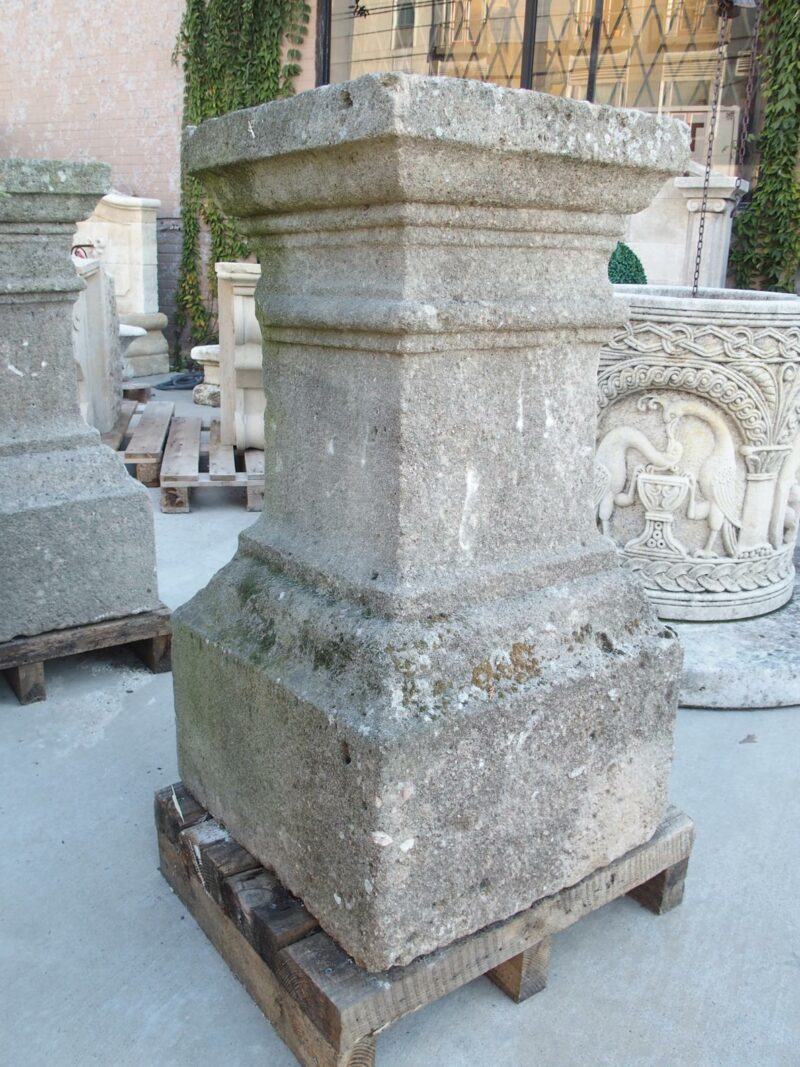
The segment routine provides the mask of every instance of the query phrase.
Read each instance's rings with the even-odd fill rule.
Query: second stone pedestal
[[[0,642],[159,609],[156,583],[153,515],[146,491],[128,475],[118,455],[102,444],[98,433],[80,417],[72,338],[72,305],[84,285],[70,259],[70,242],[76,219],[86,217],[108,187],[109,168],[105,164],[0,159],[0,395],[0,531],[3,559],[0,569]]]
[[[667,120],[469,82],[376,75],[210,121],[188,136],[187,162],[256,247],[264,273],[257,295],[267,377],[265,509],[231,563],[174,617],[174,665],[180,770],[189,789],[255,857],[270,866],[359,964],[376,971],[411,959],[529,906],[648,840],[664,815],[680,661],[678,643],[656,621],[641,590],[594,527],[590,501],[598,348],[617,319],[605,270],[627,213],[639,210],[686,158],[686,130]]]

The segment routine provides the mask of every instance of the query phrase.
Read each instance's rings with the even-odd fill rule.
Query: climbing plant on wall
[[[800,181],[798,177],[798,153],[800,149],[800,3],[796,0],[762,0],[761,59],[762,90],[765,104],[763,129],[757,141],[760,154],[758,175],[750,206],[736,219],[734,248],[731,259],[739,287],[758,286],[769,290],[794,291],[797,267],[800,262]]]
[[[187,0],[174,55],[175,62],[182,61],[184,76],[183,125],[197,125],[205,119],[292,94],[295,78],[300,72],[300,49],[307,32],[311,7],[303,0]],[[193,343],[209,340],[214,327],[213,303],[216,292],[215,262],[245,258],[250,252],[235,226],[205,197],[201,185],[182,169],[181,202],[183,238],[177,297],[179,328],[189,323]],[[210,246],[204,288],[202,235],[207,228]]]

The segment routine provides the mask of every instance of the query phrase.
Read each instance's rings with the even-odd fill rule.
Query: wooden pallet
[[[135,466],[136,478],[147,486],[158,486],[161,463],[168,432],[174,409],[174,403],[166,401],[150,401],[146,403],[123,456],[124,463]]]
[[[374,1064],[377,1034],[401,1018],[484,974],[517,1003],[545,988],[551,936],[615,898],[628,894],[658,915],[680,904],[695,830],[689,817],[672,808],[652,840],[573,886],[537,902],[534,906],[409,964],[377,975],[361,970],[287,891],[203,809],[180,782],[156,793],[155,810],[162,873],[297,1059],[308,1067],[370,1067]]]
[[[71,628],[51,631],[30,637],[22,637],[0,644],[0,667],[22,705],[46,700],[44,665],[49,660],[93,650],[131,644],[134,651],[151,671],[158,673],[170,670],[171,623],[169,609],[163,606],[156,610]]]
[[[161,467],[161,510],[165,513],[187,513],[190,509],[190,490],[205,487],[243,487],[246,491],[247,511],[262,511],[264,486],[264,451],[250,449],[238,455],[233,446],[222,444],[220,437],[220,419],[212,419],[207,444],[203,440],[201,417],[173,417]]]
[[[137,400],[123,399],[120,406],[120,412],[113,429],[101,435],[101,442],[116,451],[120,449],[129,432],[130,423],[138,407]]]

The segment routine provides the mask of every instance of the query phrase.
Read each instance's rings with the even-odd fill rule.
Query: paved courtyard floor
[[[176,779],[171,675],[151,676],[130,653],[118,650],[58,661],[47,668],[48,702],[21,708],[0,679],[0,818],[3,862],[0,895],[0,1063],[9,1067],[255,1067],[290,1067],[295,1062],[158,873],[152,806],[153,790]],[[515,1006],[484,978],[402,1021],[378,1039],[378,1067],[650,1067],[796,1067],[800,1062],[800,708],[755,712],[680,711],[671,799],[696,819],[698,834],[682,908],[658,918],[624,898],[555,937],[548,989],[524,1005]],[[190,515],[156,515],[161,598],[172,608],[187,600],[234,553],[238,532],[255,520],[234,492],[196,492]]]

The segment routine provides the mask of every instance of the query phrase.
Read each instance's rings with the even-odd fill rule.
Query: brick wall
[[[4,0],[0,29],[0,156],[102,160],[112,165],[112,186],[122,193],[160,198],[159,249],[159,291],[162,310],[170,316],[173,337],[175,286],[180,247],[180,140],[182,101],[182,73],[171,59],[185,0],[142,0],[126,5],[111,5],[105,0]],[[306,57],[297,90],[314,87],[315,9],[310,28],[304,51]]]

